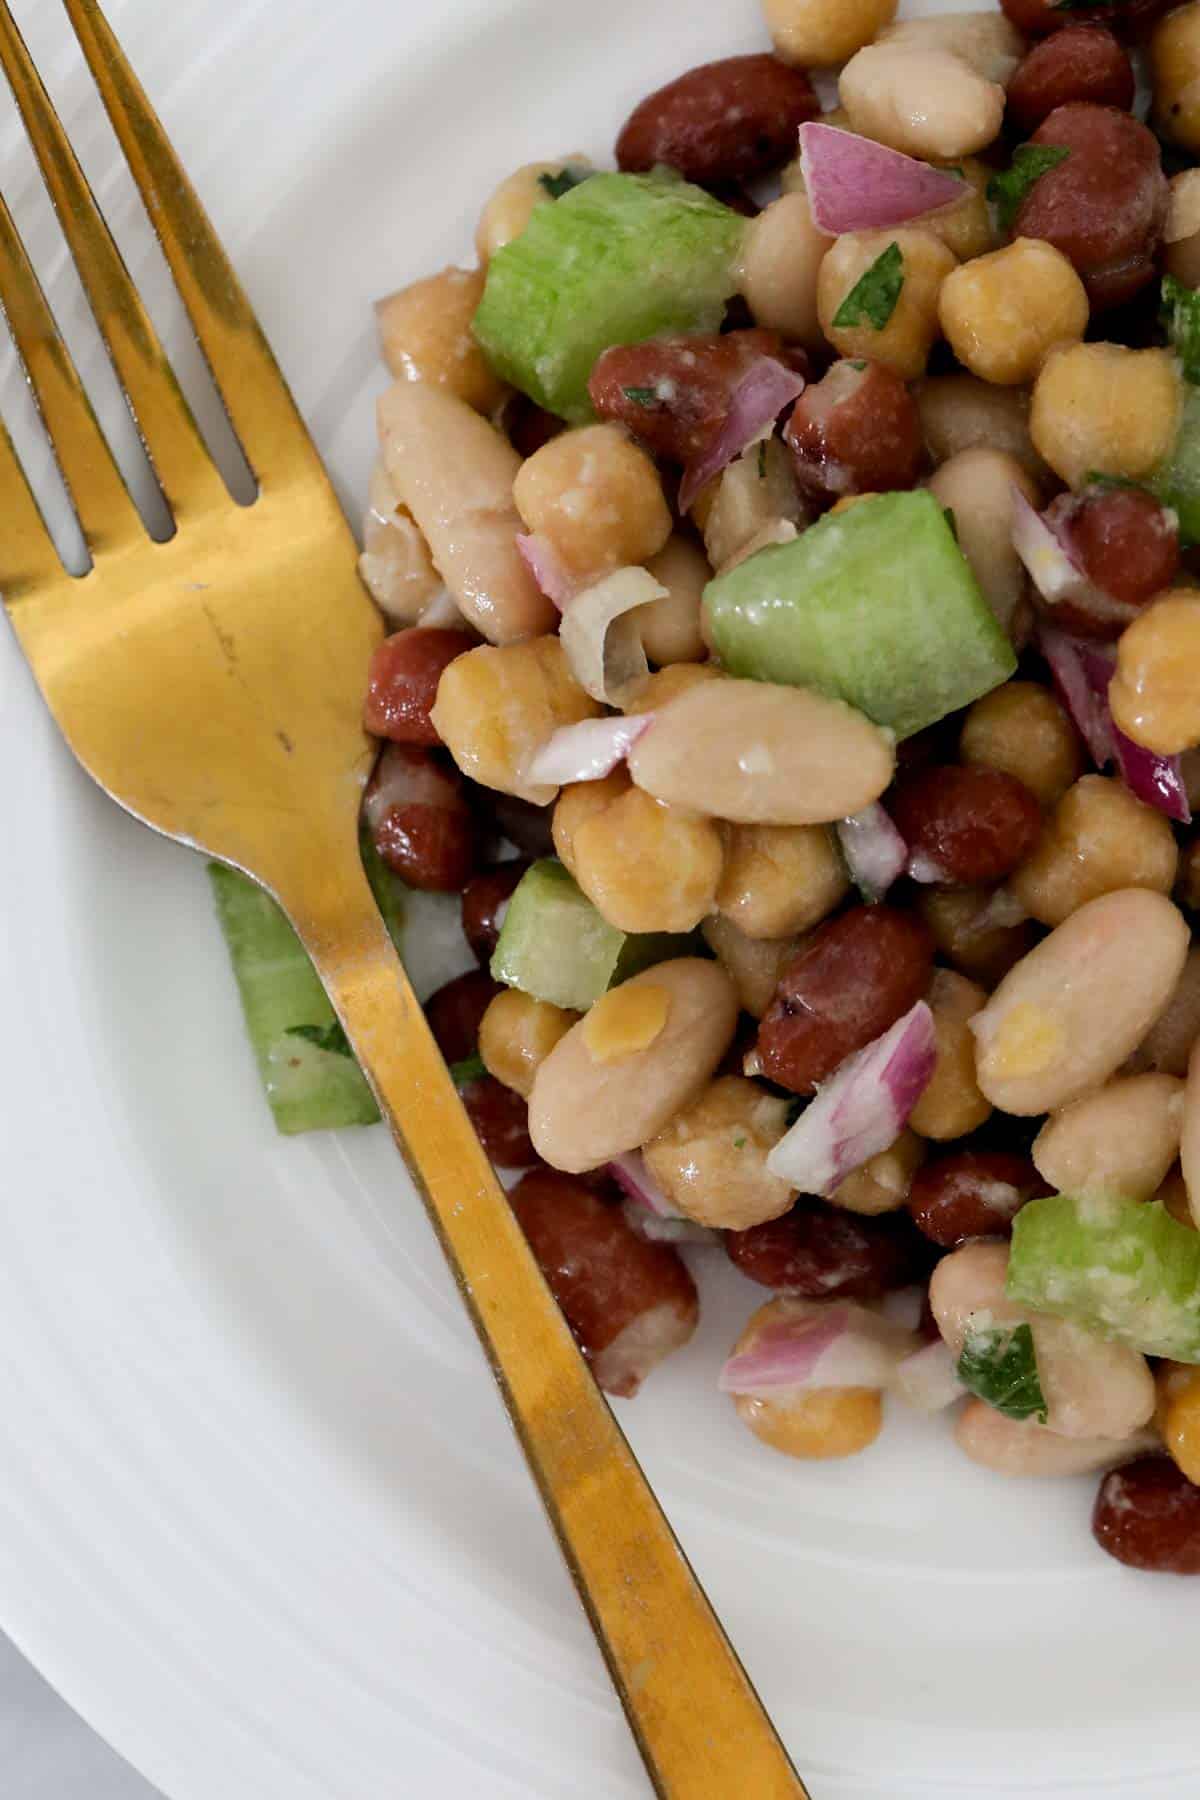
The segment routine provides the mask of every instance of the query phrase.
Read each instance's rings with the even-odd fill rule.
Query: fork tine
[[[139,533],[143,526],[113,459],[4,199],[0,196],[0,302],[92,555],[100,555],[111,542]]]
[[[3,512],[3,529],[0,533],[0,591],[6,607],[15,613],[26,593],[40,591],[49,581],[62,579],[63,569],[21,465],[5,422],[0,418],[0,506]]]
[[[228,498],[159,340],[16,25],[7,0],[0,0],[0,62],[11,86],[84,287],[165,496],[176,516]]]
[[[165,132],[96,0],[63,0],[93,74],[246,457],[259,480],[270,481],[297,463],[320,466],[305,426],[246,295],[212,225]]]

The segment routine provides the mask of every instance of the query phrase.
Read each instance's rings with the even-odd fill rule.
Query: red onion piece
[[[775,1317],[761,1330],[750,1348],[731,1357],[722,1369],[717,1382],[722,1392],[770,1397],[784,1392],[817,1388],[850,1387],[884,1388],[891,1385],[898,1367],[918,1346],[916,1334],[863,1307],[847,1303],[797,1302],[785,1307],[776,1302]]]
[[[573,596],[576,584],[551,543],[545,538],[536,534],[518,534],[515,541],[519,553],[531,572],[539,588],[561,611]]]
[[[731,394],[728,413],[703,452],[685,468],[680,487],[678,501],[680,511],[686,513],[703,487],[757,439],[771,430],[781,412],[803,392],[806,384],[803,377],[772,358],[764,356],[754,362]]]
[[[920,1000],[882,1036],[844,1062],[767,1157],[767,1168],[804,1194],[828,1196],[849,1173],[894,1142],[932,1076],[936,1060],[934,1024],[929,1006]]]
[[[647,1169],[644,1158],[639,1151],[622,1154],[607,1165],[607,1173],[635,1205],[663,1219],[678,1219],[682,1217],[669,1203]]]
[[[1097,619],[1108,617],[1123,625],[1128,621],[1129,608],[1092,581],[1073,557],[1067,543],[1055,527],[1055,519],[1039,513],[1015,484],[1011,489],[1013,500],[1012,544],[1044,602],[1049,606],[1069,601],[1076,603]]]
[[[971,191],[966,181],[850,131],[810,121],[799,128],[802,170],[813,219],[819,230],[834,236],[847,232],[892,227],[959,201]]]
[[[879,901],[903,872],[908,861],[908,849],[896,826],[881,804],[874,802],[858,814],[837,823],[837,835],[852,880],[868,902]]]
[[[720,1232],[682,1217],[661,1217],[630,1198],[623,1203],[623,1213],[632,1230],[647,1241],[701,1247],[716,1247],[723,1241]]]
[[[902,1361],[896,1369],[893,1385],[898,1395],[916,1409],[929,1413],[943,1410],[964,1396],[967,1390],[958,1378],[956,1360],[948,1345],[940,1340],[927,1345]]]
[[[1072,637],[1043,625],[1039,632],[1039,642],[1065,706],[1085,740],[1098,768],[1113,760],[1126,785],[1139,798],[1178,823],[1187,824],[1192,819],[1180,757],[1160,756],[1134,743],[1114,725],[1108,703],[1108,690],[1116,662],[1112,652],[1098,645]]]
[[[527,783],[556,785],[601,779],[614,770],[654,719],[654,713],[625,717],[616,716],[584,721],[557,729],[531,758],[524,772],[524,779]]]

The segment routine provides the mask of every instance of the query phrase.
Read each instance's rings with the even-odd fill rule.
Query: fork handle
[[[675,1800],[724,1800],[741,1793],[759,1800],[807,1800],[807,1794],[558,1309],[469,1122],[354,856],[328,858],[317,876],[308,862],[303,897],[286,907],[320,974],[417,1186],[481,1341],[657,1793]]]

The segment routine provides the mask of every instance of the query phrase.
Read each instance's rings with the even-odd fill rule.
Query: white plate
[[[397,1159],[380,1131],[284,1143],[267,1123],[199,864],[119,816],[76,772],[42,713],[7,633],[0,635],[0,802],[7,872],[0,893],[3,1113],[0,1255],[0,1622],[85,1716],[174,1800],[361,1800],[380,1795],[638,1796],[646,1786],[468,1328]],[[846,1466],[808,1468],[773,1456],[743,1432],[712,1387],[718,1359],[760,1293],[710,1262],[699,1338],[619,1414],[818,1800],[1047,1793],[1184,1800],[1199,1774],[1191,1664],[1200,1649],[1195,1587],[1128,1575],[1094,1549],[1087,1527],[1093,1483],[1011,1486],[958,1460],[944,1433],[892,1415],[880,1445]],[[578,149],[603,157],[630,102],[686,64],[761,42],[753,1],[419,0],[113,0],[112,13],[216,216],[348,497],[363,491],[377,386],[367,303],[379,292],[465,252],[479,202],[494,180],[523,159]],[[25,2],[24,19],[143,278],[156,268],[56,8]],[[82,316],[33,182],[5,147],[6,184],[75,330]],[[7,349],[6,405],[20,400]]]

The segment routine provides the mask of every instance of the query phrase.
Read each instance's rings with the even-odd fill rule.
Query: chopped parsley
[[[341,1024],[336,1020],[325,1026],[315,1025],[302,1025],[287,1029],[287,1035],[296,1036],[331,1054],[352,1058],[354,1054]]]
[[[903,259],[899,244],[894,241],[883,251],[849,292],[834,317],[833,328],[850,328],[866,324],[878,332],[886,327],[896,307],[904,282]]]
[[[593,171],[565,166],[558,172],[542,172],[538,177],[539,184],[552,200],[557,200],[589,178]]]
[[[739,1150],[745,1146],[747,1142],[747,1138],[743,1135],[733,1138],[733,1147]]]
[[[651,408],[660,404],[659,396],[655,387],[639,386],[631,386],[622,388],[623,396],[633,403],[644,408]]]
[[[487,1074],[487,1070],[477,1051],[472,1056],[450,1065],[451,1078],[456,1086],[461,1087],[481,1078]]]
[[[1048,1414],[1037,1365],[1031,1327],[1026,1323],[1015,1326],[977,1326],[969,1322],[964,1347],[957,1368],[958,1378],[969,1391],[1009,1418],[1022,1421],[1035,1416],[1044,1425]]]
[[[1014,153],[1010,169],[992,176],[986,190],[987,197],[996,207],[1000,225],[1005,229],[1010,228],[1023,201],[1038,180],[1068,157],[1071,152],[1067,147],[1027,143],[1020,145]]]
[[[1169,274],[1162,282],[1162,314],[1168,338],[1180,361],[1185,379],[1192,383],[1200,382],[1200,293]]]

